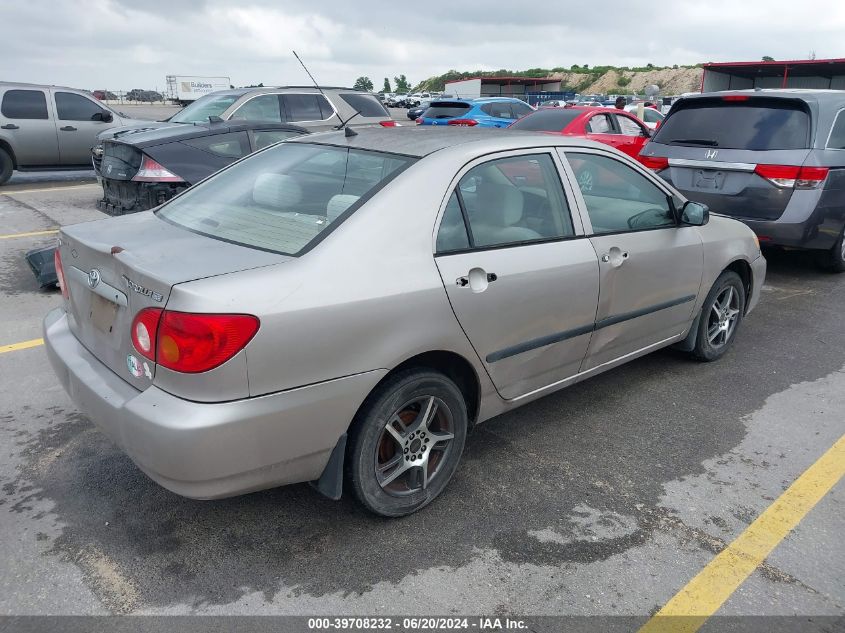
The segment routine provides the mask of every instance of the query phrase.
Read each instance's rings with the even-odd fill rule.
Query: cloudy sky
[[[426,2],[347,0],[2,0],[0,15],[0,80],[52,83],[90,89],[164,88],[166,74],[229,76],[236,86],[261,82],[268,85],[307,83],[307,77],[289,52],[295,48],[322,84],[351,85],[359,75],[369,76],[379,90],[384,78],[404,73],[413,83],[453,68],[462,70],[569,66],[573,64],[656,65],[688,64],[706,61],[759,60],[764,54],[779,59],[804,58],[813,50],[818,58],[845,57],[845,0],[604,0],[596,3],[565,0],[521,0],[514,2],[455,0]]]

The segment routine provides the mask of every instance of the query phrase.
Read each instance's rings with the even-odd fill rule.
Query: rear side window
[[[301,133],[290,130],[257,130],[253,132],[254,146],[256,150],[261,149],[277,142],[279,142],[295,136],[299,136]]]
[[[381,118],[390,116],[388,112],[376,97],[367,94],[343,93],[339,97],[363,117],[377,117]]]
[[[249,147],[246,133],[242,132],[213,135],[184,141],[186,145],[205,151],[218,156],[229,158],[239,158],[249,153]]]
[[[602,114],[591,117],[588,122],[586,128],[588,133],[605,134],[610,134],[615,133],[607,115]]]
[[[103,109],[91,100],[78,94],[62,92],[56,92],[55,97],[58,119],[62,120],[81,121],[92,121],[94,114],[103,114]]]
[[[510,103],[500,103],[494,102],[482,105],[480,109],[491,117],[511,119],[515,118]]]
[[[39,90],[7,90],[4,94],[0,111],[4,117],[11,119],[48,119],[48,115],[46,99],[44,92]]]
[[[562,130],[578,116],[582,113],[576,110],[561,108],[550,108],[540,110],[515,122],[510,129],[517,129],[529,131],[549,131],[558,132]]]
[[[282,118],[279,101],[279,96],[275,94],[259,95],[249,100],[240,107],[232,114],[231,119],[236,120],[264,121],[269,122],[281,122]]]
[[[469,241],[465,223],[456,192],[453,192],[449,200],[439,227],[436,243],[436,249],[437,253],[443,253],[464,250],[469,248]]]
[[[258,249],[290,255],[298,255],[318,241],[327,228],[343,220],[351,210],[413,162],[412,158],[377,152],[294,142],[280,144],[237,163],[163,206],[157,213],[159,217],[188,230],[216,239]]]
[[[426,118],[434,118],[436,119],[458,117],[467,113],[470,109],[470,105],[458,102],[433,102],[423,115]]]
[[[334,112],[326,99],[323,95],[315,94],[284,94],[282,99],[287,111],[288,121],[294,122],[303,121],[319,121],[330,118]]]
[[[833,125],[827,144],[827,148],[832,149],[845,149],[845,110],[840,110]]]
[[[654,142],[663,144],[699,147],[711,147],[759,151],[774,150],[805,149],[809,147],[810,135],[810,117],[803,103],[798,100],[766,98],[761,97],[735,101],[719,97],[695,99],[676,103],[670,116],[666,118],[654,138]]]

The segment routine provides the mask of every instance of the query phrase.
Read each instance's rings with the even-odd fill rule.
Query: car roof
[[[41,84],[18,82],[14,82],[0,81],[0,87],[9,88],[36,88],[45,89],[56,88],[64,90],[74,91],[82,93],[91,94],[91,91],[83,89],[65,86],[48,84]]]
[[[198,124],[175,124],[167,126],[124,135],[116,139],[108,139],[104,142],[116,142],[143,148],[196,138],[220,134],[258,129],[265,130],[287,130],[304,134],[309,134],[308,130],[299,126],[283,123],[263,122],[237,120]]]
[[[541,132],[479,128],[413,126],[393,128],[371,127],[356,128],[357,135],[347,137],[343,131],[336,131],[314,134],[304,138],[297,138],[287,141],[327,145],[398,154],[417,158],[421,158],[442,150],[472,144],[477,145],[479,153],[491,152],[523,148],[565,146],[592,147],[605,149],[609,146],[579,138],[573,138],[556,135],[549,135]]]

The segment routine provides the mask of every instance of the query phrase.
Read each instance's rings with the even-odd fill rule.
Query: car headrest
[[[360,196],[348,194],[340,194],[332,196],[327,205],[326,214],[329,222],[333,222],[339,216],[351,206],[356,203]]]
[[[290,176],[282,174],[263,173],[257,177],[253,186],[253,199],[255,203],[275,210],[284,211],[290,210],[302,200],[303,192],[298,182]]]
[[[479,185],[478,192],[478,203],[479,211],[482,221],[489,224],[499,226],[513,226],[521,220],[523,213],[523,193],[513,185],[485,182]]]

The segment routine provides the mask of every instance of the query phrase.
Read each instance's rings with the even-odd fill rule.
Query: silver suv
[[[142,123],[109,108],[85,91],[63,87],[16,83],[0,82],[0,186],[11,177],[13,170],[23,171],[53,169],[90,169],[90,152],[99,133],[110,128]]]

